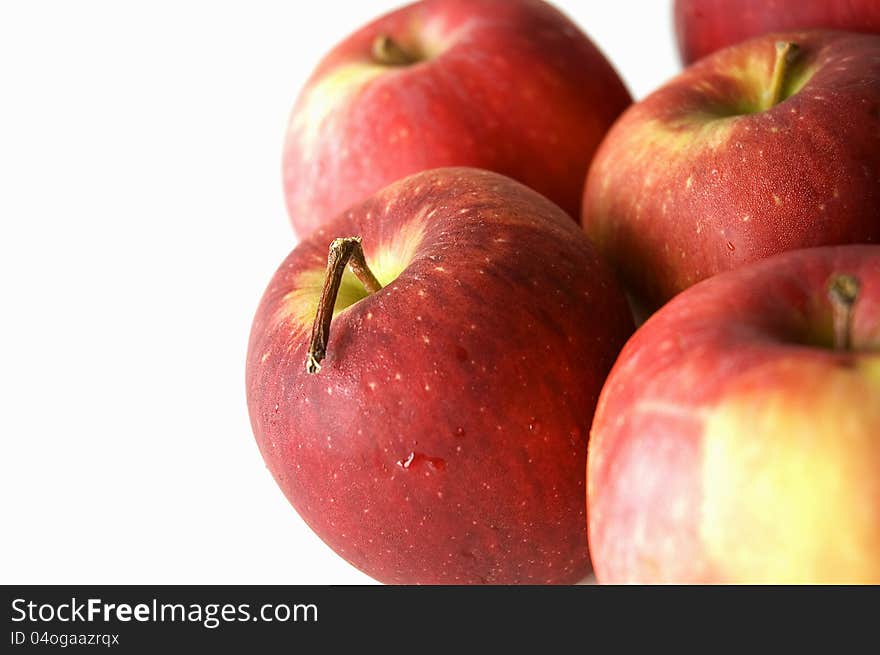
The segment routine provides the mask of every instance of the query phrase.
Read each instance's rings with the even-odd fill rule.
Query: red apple
[[[287,207],[295,230],[300,237],[393,181],[413,173],[442,166],[474,166],[506,174],[541,192],[578,219],[583,182],[593,153],[612,122],[630,102],[630,96],[610,64],[582,32],[558,10],[539,0],[423,0],[384,16],[350,36],[325,57],[304,88],[292,113],[284,148],[283,173]]]
[[[802,29],[821,28],[861,32],[880,33],[880,2],[872,0],[675,0],[674,9],[675,30],[682,62],[688,64],[717,50],[764,33]]]
[[[586,230],[640,302],[652,309],[701,279],[782,251],[814,246],[880,241],[880,36],[814,32],[765,36],[734,46],[699,61],[646,99],[632,106],[613,127],[593,161],[585,191],[583,222]]]
[[[252,328],[247,364],[248,406],[257,443],[272,474],[300,515],[332,549],[369,575],[387,583],[573,583],[589,572],[585,522],[585,472],[587,436],[598,394],[617,353],[633,328],[624,296],[577,225],[550,201],[515,181],[487,171],[459,168],[422,172],[391,185],[304,239],[282,264],[263,297]],[[330,284],[324,289],[328,246],[335,237],[353,237],[333,242]],[[339,278],[349,254],[354,271]],[[330,322],[335,283],[339,284],[334,317]],[[315,317],[323,293],[322,315]]]
[[[602,392],[591,434],[588,472],[590,545],[597,579],[606,583],[880,583],[880,245],[855,245],[793,251],[713,278],[688,289],[655,314],[627,343]]]

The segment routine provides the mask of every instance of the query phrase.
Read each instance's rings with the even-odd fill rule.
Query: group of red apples
[[[378,581],[407,584],[538,584],[579,582],[593,569],[600,583],[880,583],[880,244],[880,190],[880,8],[875,0],[676,0],[674,11],[685,71],[635,105],[611,65],[570,19],[542,0],[422,0],[378,19],[346,39],[323,59],[299,96],[287,132],[283,163],[285,196],[298,243],[271,280],[255,316],[247,360],[247,401],[257,443],[274,478],[303,519],[337,553]]]

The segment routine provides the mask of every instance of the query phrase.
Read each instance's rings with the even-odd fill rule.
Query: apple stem
[[[325,358],[333,312],[343,275],[347,266],[363,285],[368,293],[374,293],[380,290],[382,286],[367,266],[360,236],[333,239],[329,247],[327,269],[312,329],[306,364],[306,370],[310,375],[320,372],[320,362]]]
[[[786,80],[786,75],[790,66],[797,54],[799,48],[796,43],[780,41],[776,43],[776,56],[770,86],[768,93],[769,98],[765,108],[768,109],[780,103],[783,99],[783,93]]]
[[[417,59],[405,50],[394,40],[389,36],[385,34],[381,34],[374,39],[372,46],[372,56],[374,60],[383,65],[392,66],[403,66],[415,63]]]
[[[828,285],[828,295],[833,311],[834,335],[834,346],[836,350],[849,351],[852,345],[852,326],[854,309],[860,290],[860,281],[853,275],[832,275]]]

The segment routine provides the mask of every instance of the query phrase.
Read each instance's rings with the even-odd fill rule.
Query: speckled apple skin
[[[603,142],[590,170],[585,191],[583,225],[588,234],[639,302],[652,310],[700,280],[783,251],[814,246],[880,242],[880,36],[811,32],[768,35],[719,52],[702,60],[624,113]],[[737,103],[757,101],[772,73],[777,41],[791,41],[799,45],[798,64],[815,71],[802,89],[768,110],[734,116]]]
[[[880,336],[880,246],[856,245],[792,251],[706,280],[679,295],[648,320],[626,344],[603,389],[592,430],[588,469],[590,546],[599,583],[880,583]],[[826,287],[832,274],[856,275],[863,285],[853,321],[853,352],[831,350],[832,322]]]
[[[548,200],[506,177],[470,169],[445,169],[415,175],[388,187],[303,240],[279,268],[262,299],[253,324],[247,362],[247,397],[254,434],[266,463],[284,493],[309,526],[342,557],[381,582],[406,584],[525,583],[575,583],[590,571],[585,528],[585,469],[588,431],[601,385],[633,326],[624,296],[576,224]],[[368,263],[403,227],[421,234],[411,262],[397,279],[334,317],[326,358],[318,375],[304,371],[310,327],[293,318],[286,300],[303,271],[323,270],[332,237],[361,235]]]
[[[689,64],[717,50],[765,33],[793,30],[821,28],[857,32],[880,33],[880,4],[875,0],[675,0],[674,9],[675,30],[680,54],[683,62]]]
[[[630,95],[609,62],[576,25],[549,4],[536,0],[423,0],[384,16],[350,36],[324,58],[302,91],[293,110],[284,146],[283,175],[287,206],[295,232],[301,237],[386,185],[413,173],[443,166],[470,166],[492,170],[512,177],[541,192],[579,221],[582,189],[591,158],[610,125],[631,102]],[[413,52],[423,51],[429,59],[410,67],[375,67],[370,54],[373,40],[381,34],[389,35]]]

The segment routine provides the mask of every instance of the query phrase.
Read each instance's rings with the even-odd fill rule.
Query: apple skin
[[[674,22],[679,52],[683,63],[687,65],[715,51],[753,37],[772,32],[820,28],[856,32],[880,33],[880,3],[873,0],[674,0]]]
[[[278,269],[255,315],[247,360],[247,395],[253,431],[268,468],[301,517],[333,550],[366,573],[385,583],[574,583],[589,573],[584,478],[588,432],[600,387],[633,326],[623,293],[576,224],[560,208],[521,184],[492,172],[456,167],[417,174],[388,187],[303,240]],[[333,320],[326,359],[317,375],[305,373],[307,344],[331,238],[361,235],[368,265],[385,287],[342,310]],[[351,278],[348,298],[358,282]]]
[[[825,32],[770,34],[718,52],[700,61],[625,112],[606,137],[592,164],[585,190],[583,223],[586,231],[637,301],[651,311],[697,281],[780,252],[806,247],[880,242],[880,36]],[[762,93],[769,87],[778,41],[791,41],[801,47],[789,76],[788,98],[762,112]]]
[[[626,344],[601,394],[591,435],[588,469],[588,513],[590,546],[599,583],[879,583],[880,579],[880,335],[880,245],[854,245],[792,251],[707,280],[682,293],[648,320]],[[863,288],[854,310],[852,350],[833,350],[830,303],[826,296],[829,277],[842,273],[858,276]]]
[[[348,37],[322,60],[300,95],[291,115],[283,153],[283,180],[287,206],[295,232],[301,237],[386,185],[415,172],[446,166],[471,166],[495,171],[517,179],[548,197],[578,220],[583,184],[591,158],[610,125],[631,102],[630,95],[605,57],[569,19],[547,3],[534,0],[423,0],[386,15]],[[373,42],[379,35],[389,35],[410,53],[421,53],[424,60],[409,66],[382,66],[370,55]]]

